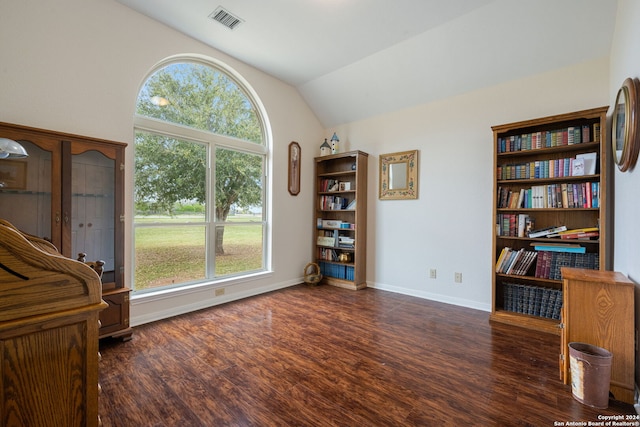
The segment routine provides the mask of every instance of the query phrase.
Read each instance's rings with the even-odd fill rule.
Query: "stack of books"
[[[354,238],[340,235],[338,239],[338,246],[341,248],[354,248],[355,240]]]
[[[561,225],[563,226],[553,226],[535,230],[532,230],[528,235],[529,238],[534,238],[547,237],[563,231],[567,231],[567,226]]]
[[[590,239],[599,237],[599,227],[585,227],[587,228],[582,228],[559,231],[555,233],[548,234],[546,237],[552,238],[553,237],[558,237],[565,240],[574,239]]]
[[[536,251],[564,252],[586,253],[586,248],[578,244],[562,243],[540,242],[534,242],[529,245],[533,246]]]
[[[567,239],[590,239],[599,237],[599,227],[589,227],[572,229],[568,229],[563,225],[561,226],[553,226],[536,230],[529,232],[528,237],[533,238],[542,238],[540,237]]]

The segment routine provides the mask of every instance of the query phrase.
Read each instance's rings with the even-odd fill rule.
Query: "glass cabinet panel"
[[[52,153],[42,149],[28,141],[21,140],[20,143],[26,150],[30,157],[18,159],[0,159],[0,217],[10,222],[22,231],[52,241],[52,194],[51,190],[52,178]]]
[[[94,261],[101,260],[105,262],[104,272],[112,272],[115,268],[115,251],[114,247],[115,227],[115,161],[96,151],[89,151],[72,156],[71,205],[71,247],[73,257],[85,252],[87,261]]]

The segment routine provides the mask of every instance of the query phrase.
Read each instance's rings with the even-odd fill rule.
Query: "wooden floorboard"
[[[634,408],[611,399],[608,410],[595,410],[572,399],[571,389],[559,380],[558,358],[559,337],[499,324],[489,324],[488,313],[374,289],[354,291],[327,286],[310,287],[302,285],[137,327],[131,341],[102,340],[100,411],[104,427],[181,426],[552,426],[556,423],[599,421],[599,416],[634,414]]]

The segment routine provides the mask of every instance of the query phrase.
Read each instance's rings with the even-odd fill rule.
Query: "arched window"
[[[149,76],[138,95],[135,122],[135,144],[134,291],[140,291],[214,281],[219,279],[250,274],[266,270],[268,255],[266,233],[267,228],[265,174],[268,144],[264,117],[247,88],[221,67],[198,59],[166,63]]]

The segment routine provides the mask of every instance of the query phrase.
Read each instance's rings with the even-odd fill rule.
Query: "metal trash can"
[[[584,404],[599,409],[604,409],[608,407],[611,372],[611,368],[612,354],[606,349],[589,344],[577,342],[568,343],[569,349],[572,394],[575,399]]]

